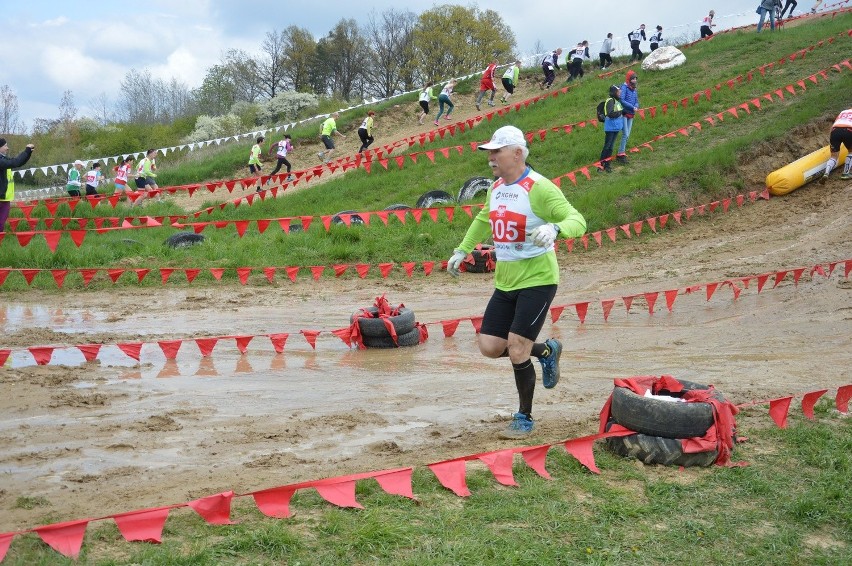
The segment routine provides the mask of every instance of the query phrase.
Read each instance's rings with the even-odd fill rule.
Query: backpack
[[[596,108],[596,113],[597,119],[600,123],[604,123],[606,118],[605,108],[606,100],[599,102]]]

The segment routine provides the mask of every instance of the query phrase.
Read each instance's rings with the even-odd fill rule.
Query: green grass
[[[852,516],[848,495],[852,484],[852,422],[832,410],[833,402],[824,399],[816,405],[816,420],[812,423],[793,410],[788,430],[774,428],[764,408],[752,408],[739,415],[740,430],[748,430],[749,441],[736,448],[733,460],[749,462],[747,467],[688,469],[646,467],[608,452],[602,442],[595,445],[595,456],[602,475],[590,474],[558,446],[550,451],[546,462],[553,481],[543,479],[517,459],[513,472],[519,488],[502,488],[484,468],[468,465],[467,482],[473,496],[459,499],[440,486],[426,467],[415,467],[413,482],[417,502],[385,494],[372,479],[357,483],[357,497],[364,510],[334,508],[311,490],[297,491],[291,502],[291,519],[277,520],[262,516],[248,497],[235,500],[232,516],[237,525],[222,527],[209,526],[188,509],[172,511],[160,545],[124,542],[112,521],[94,522],[89,527],[79,563],[103,566],[122,564],[170,565],[271,564],[389,564],[414,565],[479,564],[839,564],[849,562]],[[5,565],[70,564],[30,534],[14,539]]]

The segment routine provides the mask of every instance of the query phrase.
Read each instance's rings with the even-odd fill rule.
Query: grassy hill
[[[375,162],[369,173],[362,168],[325,176],[326,181],[279,193],[279,198],[255,199],[253,206],[226,206],[198,219],[206,221],[332,215],[344,210],[375,211],[396,203],[415,204],[419,196],[432,189],[457,194],[464,180],[489,174],[484,153],[472,151],[470,144],[488,139],[495,128],[509,123],[537,136],[531,144],[529,161],[541,174],[558,179],[570,202],[585,215],[591,232],[762,188],[759,180],[768,172],[826,143],[831,118],[848,106],[849,71],[831,69],[848,58],[852,13],[830,18],[823,18],[776,33],[756,34],[751,30],[722,34],[684,49],[688,63],[665,73],[638,70],[640,103],[644,109],[656,108],[655,117],[635,120],[629,147],[638,147],[627,166],[616,166],[612,175],[599,174],[592,165],[598,159],[603,141],[603,130],[588,123],[610,84],[623,82],[623,72],[599,78],[594,71],[562,93],[477,122],[475,126],[415,147],[396,149],[394,156],[421,152],[416,163],[407,157],[401,169],[392,158],[386,168]],[[10,233],[0,245],[0,267],[54,269],[179,267],[184,268],[334,265],[342,263],[416,262],[445,260],[468,226],[467,216],[457,209],[454,221],[401,222],[392,217],[387,227],[375,219],[369,226],[333,226],[327,232],[317,217],[308,231],[285,233],[275,225],[261,234],[253,227],[239,238],[233,226],[205,229],[205,245],[175,250],[161,245],[177,229],[167,227],[88,234],[81,248],[64,236],[54,253],[40,240],[22,248]],[[188,203],[172,198],[131,209],[121,203],[117,208],[80,206],[73,212],[64,203],[55,211],[55,217],[177,215],[219,204],[221,196],[201,203],[199,195]],[[415,98],[385,104],[377,117],[379,137],[375,147],[433,129],[428,120],[423,127],[416,124]],[[164,167],[163,180],[186,181],[195,172],[194,182],[206,182],[203,171],[231,171],[249,151],[236,145],[202,162],[197,155],[180,161],[181,177]],[[474,78],[458,87],[456,120],[480,117],[472,104],[478,82]],[[296,139],[295,168],[317,166],[316,140],[308,135]],[[341,129],[348,135],[338,156],[355,153],[359,116],[352,112],[340,116]],[[514,104],[544,94],[537,89],[538,69],[525,70]],[[761,109],[738,110],[739,119],[727,111],[758,99]],[[790,139],[803,130],[809,133],[807,144],[791,145]],[[12,276],[0,289],[20,289],[26,284]],[[33,287],[56,288],[50,277],[37,277]],[[32,217],[51,216],[42,205],[33,211]],[[70,274],[66,284],[82,286],[82,279]],[[91,288],[113,284],[108,280],[94,280]],[[826,70],[816,83],[806,78]],[[563,175],[575,171],[576,185]],[[423,151],[436,151],[434,163]],[[589,180],[580,171],[584,166],[591,171]],[[448,159],[439,150],[451,147]]]

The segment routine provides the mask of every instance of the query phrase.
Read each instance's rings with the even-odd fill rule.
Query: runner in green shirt
[[[84,164],[81,160],[76,160],[73,165],[73,166],[69,171],[68,180],[66,186],[66,190],[70,196],[81,197],[81,192],[82,182],[81,177]]]
[[[489,236],[493,238],[496,257],[495,289],[483,316],[478,343],[482,354],[490,358],[509,357],[512,364],[520,406],[506,430],[501,433],[502,438],[512,439],[528,437],[533,431],[532,405],[537,373],[530,357],[535,356],[542,363],[543,384],[545,388],[553,388],[560,378],[559,361],[562,350],[561,342],[554,339],[535,342],[545,321],[559,281],[559,271],[554,246],[557,237],[574,238],[586,232],[586,222],[582,215],[572,207],[558,187],[526,165],[528,150],[523,132],[514,126],[504,126],[495,131],[489,143],[480,145],[479,149],[488,151],[489,166],[497,179],[488,190],[483,210],[475,217],[464,238],[447,263],[447,272],[457,276],[464,261],[477,244]]]
[[[516,60],[513,65],[508,68],[504,73],[501,80],[503,86],[507,92],[501,98],[501,103],[505,104],[514,92],[515,87],[518,83],[519,73],[521,62]]]
[[[335,149],[335,145],[331,137],[332,133],[336,133],[343,138],[347,137],[338,131],[336,125],[336,119],[340,115],[336,112],[323,122],[321,129],[321,139],[326,149],[317,153],[318,157],[322,159],[323,163],[327,163],[330,159]]]
[[[258,136],[256,139],[256,144],[253,145],[250,152],[248,163],[251,175],[261,175],[262,171],[262,164],[260,160],[261,148],[261,143],[265,140],[265,136]],[[262,191],[260,182],[256,190],[258,192]]]

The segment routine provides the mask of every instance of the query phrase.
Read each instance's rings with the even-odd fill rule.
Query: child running
[[[444,87],[438,97],[439,106],[439,110],[434,123],[435,126],[439,126],[439,120],[444,111],[445,104],[448,108],[445,119],[450,120],[450,115],[454,108],[454,105],[451,99],[452,94],[457,81],[454,79],[448,82]]]
[[[266,185],[270,183],[273,176],[276,175],[283,165],[285,165],[288,175],[285,181],[290,181],[294,178],[291,172],[291,163],[288,161],[287,156],[293,149],[291,141],[291,137],[289,134],[285,134],[283,139],[278,142],[271,145],[269,154],[276,150],[277,164],[274,170],[270,174],[270,178],[267,180]]]
[[[422,125],[425,117],[430,113],[429,104],[431,100],[437,100],[437,97],[433,95],[433,82],[429,81],[419,95],[419,104],[422,110],[422,111],[419,117],[418,123]]]

